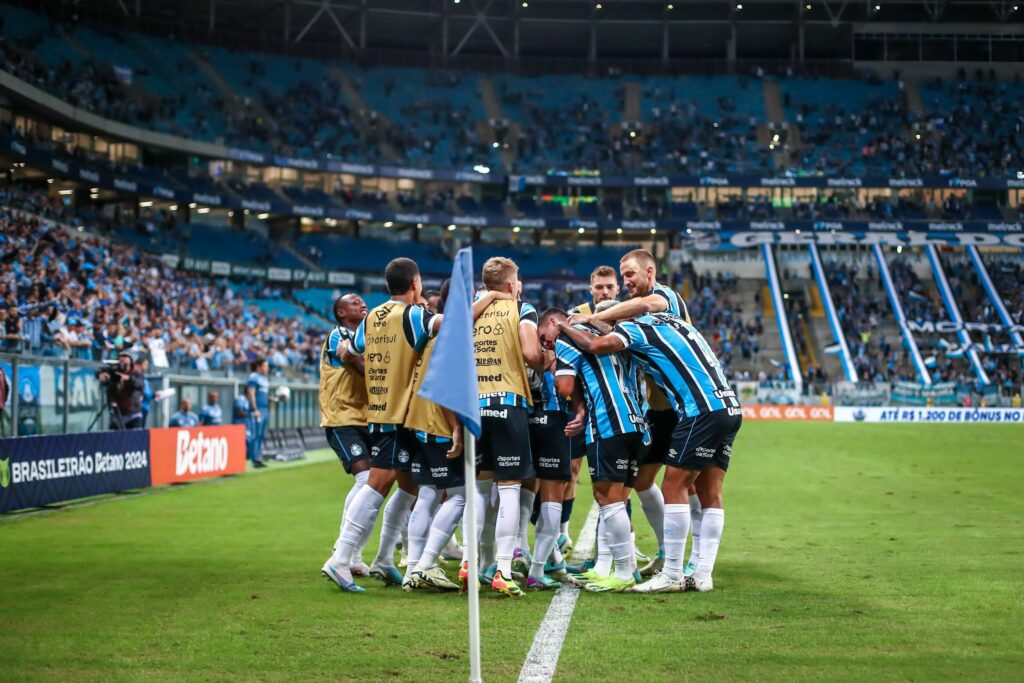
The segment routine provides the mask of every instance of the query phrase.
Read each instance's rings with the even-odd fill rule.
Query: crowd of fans
[[[823,265],[838,317],[859,377],[864,381],[915,381],[915,373],[904,348],[890,306],[874,268],[871,264],[863,266],[855,262],[826,260]]]
[[[645,97],[656,103],[636,146],[638,167],[649,173],[668,172],[697,175],[712,173],[771,173],[774,166],[771,153],[757,145],[758,120],[735,111],[735,105],[729,97],[717,98],[717,113],[705,103],[697,100],[688,101],[672,98],[658,85],[650,85],[644,92]]]
[[[208,370],[241,370],[257,357],[266,357],[277,373],[308,371],[316,367],[321,333],[296,320],[277,319],[246,303],[236,287],[176,272],[158,260],[113,242],[104,242],[30,216],[22,211],[60,217],[65,210],[36,193],[6,192],[0,193],[0,285],[4,350],[77,359],[98,360],[113,359],[123,351],[149,358],[154,366]],[[281,296],[281,292],[264,290],[262,296]]]
[[[422,75],[426,93],[412,101],[396,97],[390,110],[353,112],[338,79],[331,75],[299,77],[280,93],[261,85],[260,60],[252,59],[250,77],[258,98],[230,97],[206,80],[193,60],[180,57],[170,71],[185,75],[180,93],[158,94],[118,76],[114,66],[84,54],[80,62],[65,60],[47,66],[33,54],[43,38],[67,40],[75,26],[53,22],[47,34],[0,41],[0,56],[5,70],[84,109],[114,119],[192,137],[223,140],[231,145],[275,150],[286,154],[328,154],[357,161],[383,160],[418,165],[469,167],[493,159],[491,146],[477,132],[482,118],[460,99],[476,85],[464,83],[461,75],[443,70]],[[972,81],[963,72],[955,82],[932,81],[919,85],[925,111],[914,113],[901,80],[899,95],[875,98],[856,110],[824,97],[792,106],[793,139],[786,163],[793,172],[848,176],[856,174],[982,176],[1016,172],[1023,151],[1024,101],[1016,95],[1020,88],[980,76]],[[608,172],[769,173],[775,170],[774,151],[758,142],[758,120],[741,111],[728,95],[711,102],[683,99],[658,80],[644,83],[643,96],[649,105],[644,120],[620,128],[626,88],[619,82],[613,104],[590,95],[541,89],[526,92],[499,81],[500,100],[520,118],[494,128],[515,153],[513,170],[534,172],[552,168],[592,168]],[[407,85],[392,73],[380,87],[388,100]],[[374,74],[354,78],[357,91]],[[864,73],[863,78],[880,83],[876,76]]]
[[[727,377],[734,381],[758,379],[762,381],[769,379],[768,374],[759,368],[764,365],[762,354],[762,337],[764,330],[759,302],[759,294],[755,295],[754,311],[745,313],[738,300],[736,275],[723,270],[715,274],[698,274],[690,263],[682,265],[679,281],[683,279],[689,280],[692,292],[687,301],[687,308],[694,326],[701,331],[721,362]]]
[[[972,264],[966,259],[943,259],[943,267],[948,279],[953,296],[965,322],[980,322],[1002,327],[1003,323],[982,285]],[[985,265],[1014,325],[1024,324],[1024,266],[1018,261],[999,259]],[[980,353],[981,364],[992,382],[1007,389],[1020,385],[1022,377],[1022,359],[1016,352]],[[986,347],[1013,347],[1013,338],[1004,331],[983,333],[971,332],[972,342],[981,344]]]

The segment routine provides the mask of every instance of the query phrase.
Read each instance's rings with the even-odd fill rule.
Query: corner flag
[[[444,318],[427,373],[419,391],[419,395],[455,413],[474,436],[479,437],[481,428],[476,369],[474,359],[472,304],[473,278],[472,248],[464,248],[457,253],[452,273],[449,294],[444,307]]]
[[[473,337],[474,322],[472,313],[473,279],[472,248],[464,248],[457,253],[452,273],[448,296],[444,308],[444,318],[419,395],[455,413],[464,426],[464,464],[467,498],[463,521],[463,538],[467,552],[466,559],[470,572],[468,600],[470,683],[482,683],[480,646],[479,599],[476,577],[478,564],[475,491],[476,469],[475,438],[481,435],[481,423]]]

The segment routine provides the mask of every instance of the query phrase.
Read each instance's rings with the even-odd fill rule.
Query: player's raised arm
[[[479,318],[490,305],[496,301],[507,300],[513,300],[514,298],[512,294],[508,292],[494,291],[487,291],[479,296],[473,304],[473,321],[476,322]]]
[[[596,355],[605,355],[622,351],[626,346],[622,339],[616,335],[612,334],[601,336],[573,327],[566,322],[559,322],[558,329],[586,352]]]

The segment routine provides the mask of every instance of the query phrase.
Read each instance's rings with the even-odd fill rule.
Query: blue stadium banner
[[[21,437],[0,439],[0,513],[103,494],[150,487],[149,432],[145,430],[128,431]]]

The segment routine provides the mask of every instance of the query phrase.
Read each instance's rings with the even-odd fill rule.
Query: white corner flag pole
[[[469,630],[470,683],[482,683],[480,644],[479,600],[478,559],[476,504],[476,491],[475,438],[468,428],[464,428],[464,448],[466,501],[463,525],[463,541],[467,549],[467,559],[469,571],[468,585],[468,608]]]

